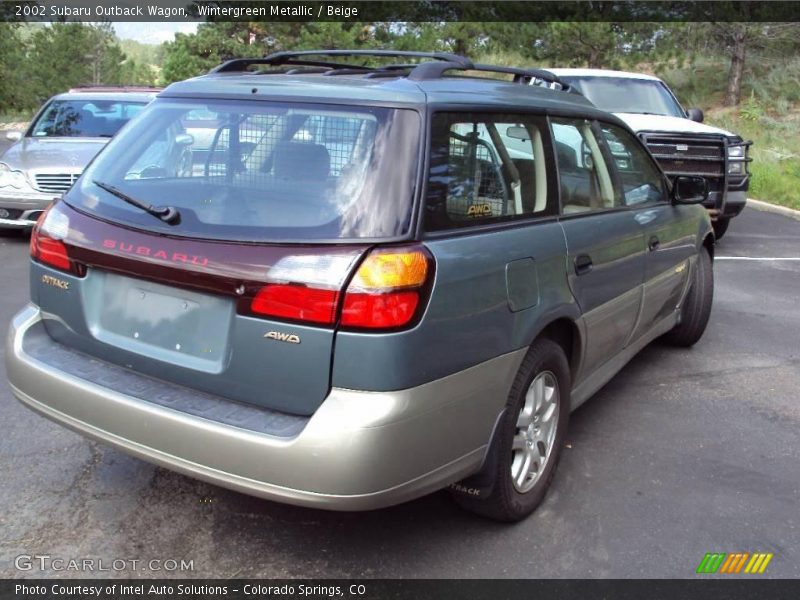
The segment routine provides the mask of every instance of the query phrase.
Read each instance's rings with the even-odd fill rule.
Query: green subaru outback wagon
[[[572,411],[599,389],[641,349],[657,337],[688,347],[702,336],[712,304],[713,231],[702,202],[708,194],[703,178],[668,179],[624,122],[600,110],[549,72],[480,65],[450,54],[373,51],[314,51],[227,62],[210,74],[170,86],[106,147],[70,190],[41,217],[31,239],[31,302],[13,320],[7,343],[7,374],[14,393],[26,406],[80,433],[181,473],[271,500],[338,510],[374,510],[448,487],[459,505],[506,522],[523,518],[541,502],[554,475]]]

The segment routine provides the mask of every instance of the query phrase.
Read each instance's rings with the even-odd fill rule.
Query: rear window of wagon
[[[393,108],[250,101],[195,101],[160,99],[153,104],[100,154],[65,200],[75,207],[125,225],[182,236],[238,241],[305,242],[397,238],[409,232],[418,159],[421,122],[417,112]],[[157,206],[171,205],[181,213],[180,224],[171,226],[130,205],[95,184],[95,180],[107,184],[136,199]]]

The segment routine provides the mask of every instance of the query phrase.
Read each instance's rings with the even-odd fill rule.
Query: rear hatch
[[[312,414],[328,393],[335,333],[340,322],[347,285],[377,243],[402,239],[409,235],[420,123],[416,112],[384,108],[341,109],[315,105],[243,102],[167,100],[156,102],[102,153],[68,195],[48,212],[33,238],[32,296],[46,315],[46,330],[55,341],[138,372],[242,402],[302,415]]]

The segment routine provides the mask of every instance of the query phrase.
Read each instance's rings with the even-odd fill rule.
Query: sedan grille
[[[706,136],[671,134],[662,134],[643,132],[638,135],[647,146],[666,174],[670,176],[689,175],[703,176],[709,178],[724,178],[726,174],[726,145],[724,137],[714,135]]]
[[[45,192],[50,192],[61,193],[65,192],[73,185],[80,175],[80,173],[37,173],[35,176],[36,186],[38,190]]]

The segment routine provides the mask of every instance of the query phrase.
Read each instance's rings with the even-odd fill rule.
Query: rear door
[[[635,212],[625,209],[613,185],[613,172],[601,147],[602,141],[591,121],[580,119],[551,119],[554,143],[557,157],[561,192],[561,224],[566,238],[568,253],[566,268],[571,289],[582,311],[586,330],[585,350],[581,373],[586,376],[622,350],[633,332],[639,312],[645,267],[645,249],[644,234]]]
[[[615,125],[600,123],[602,135],[613,158],[616,186],[624,204],[636,212],[636,219],[643,228],[647,251],[641,316],[631,339],[635,339],[646,333],[657,323],[674,312],[687,284],[690,272],[690,258],[696,251],[697,221],[693,207],[670,204],[663,174],[636,138],[624,129]]]

